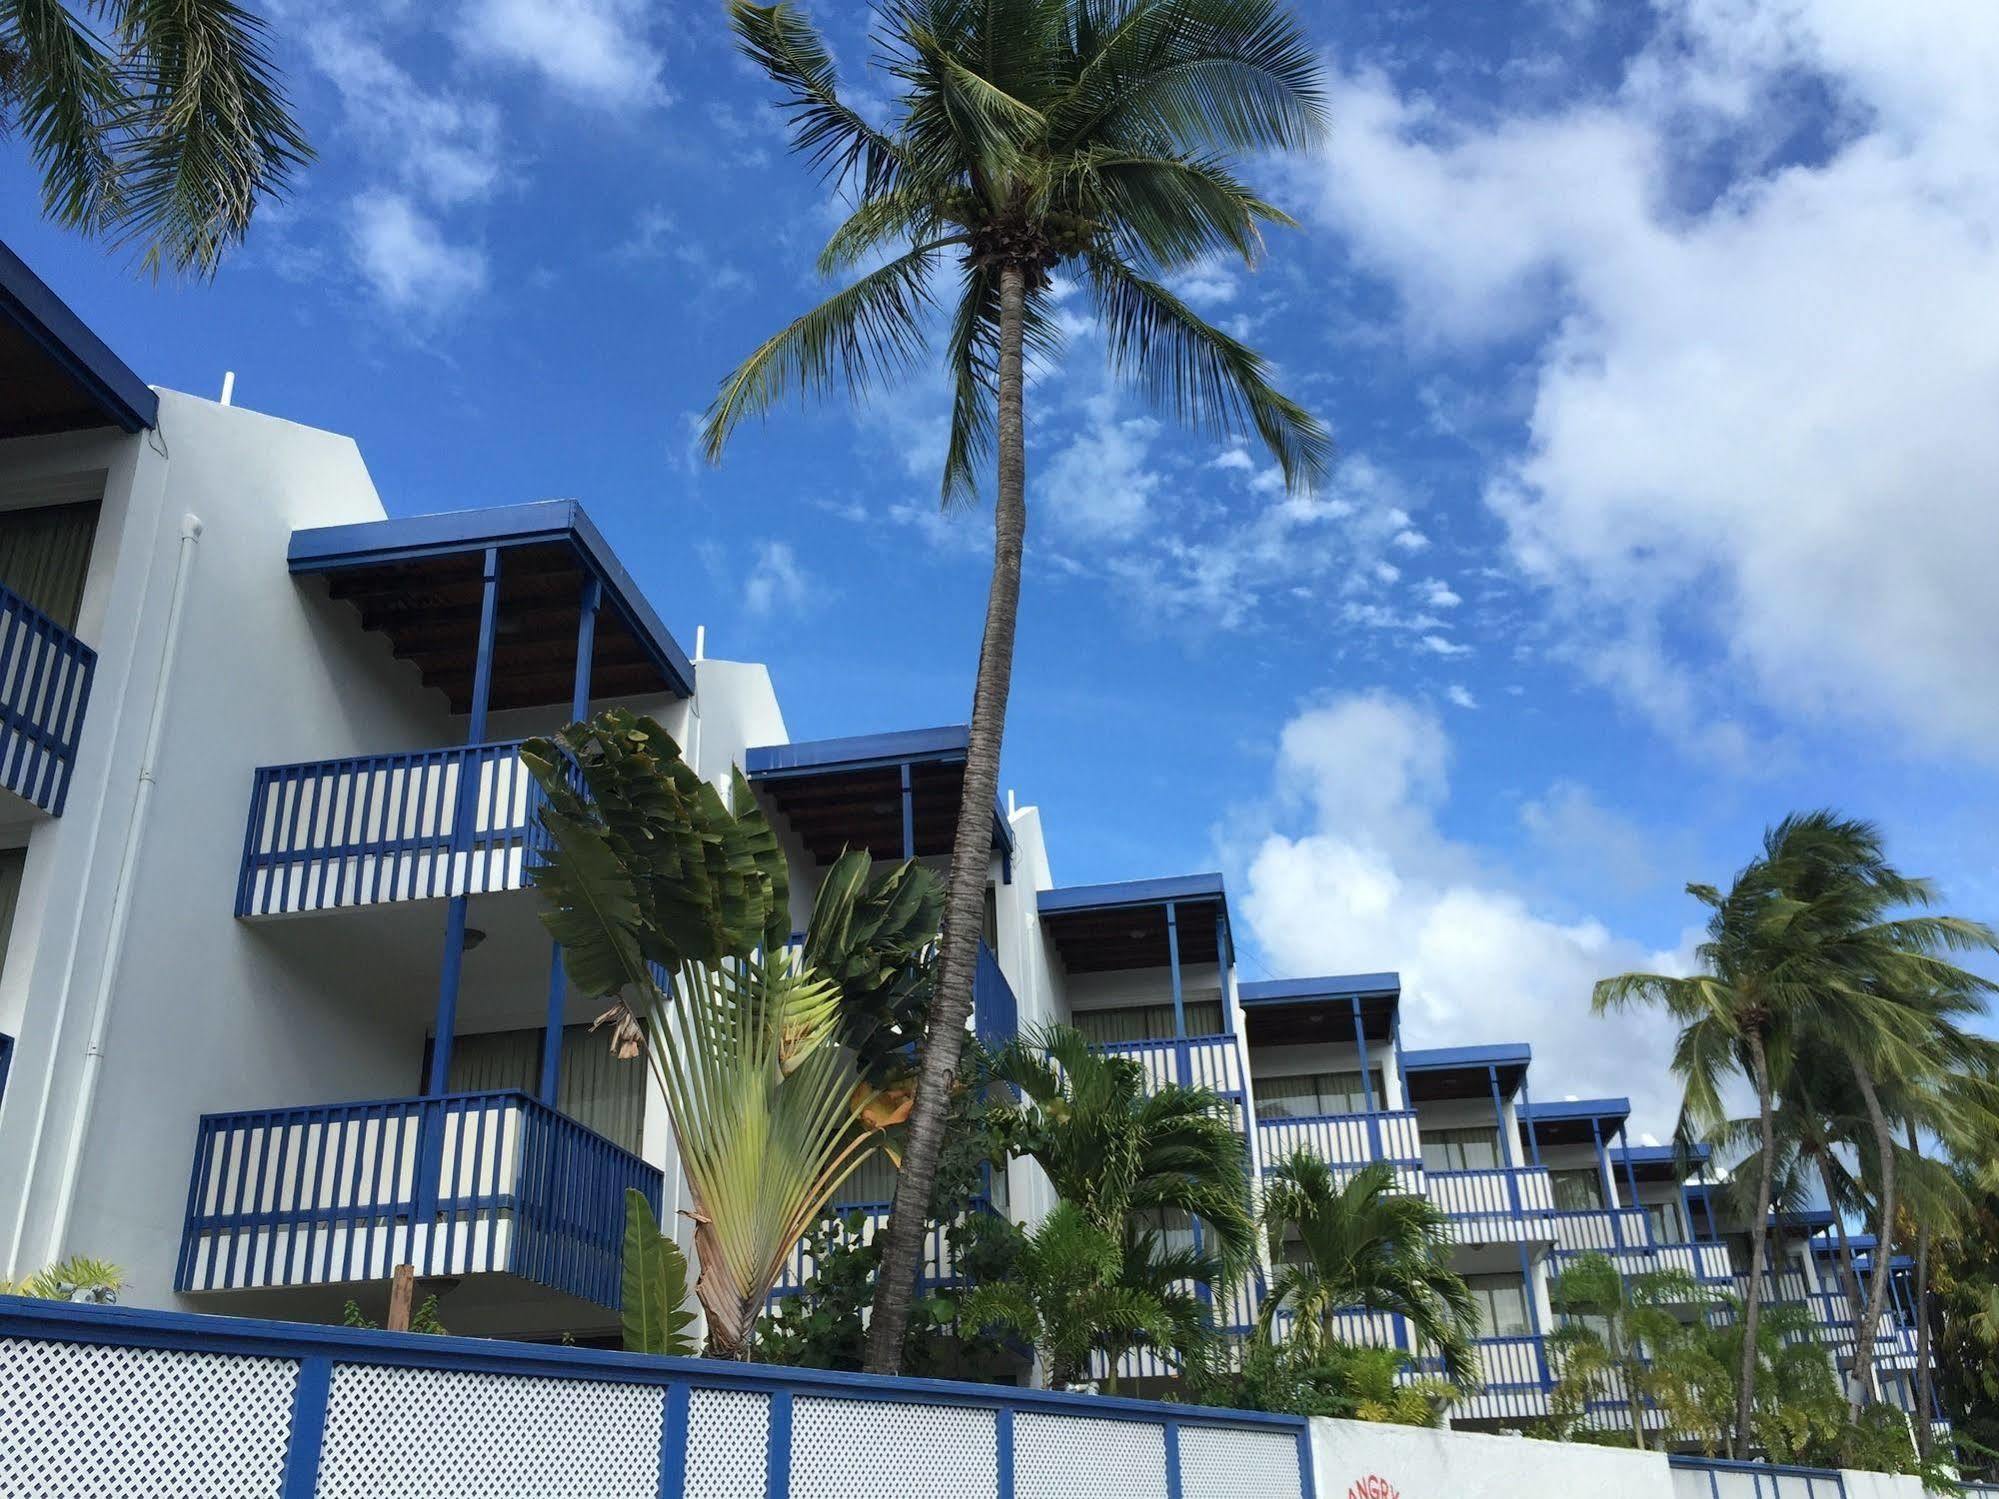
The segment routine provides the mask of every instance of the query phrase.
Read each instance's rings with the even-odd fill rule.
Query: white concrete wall
[[[1024,1033],[1045,1025],[1066,1023],[1070,1018],[1061,963],[1038,918],[1038,893],[1055,885],[1038,807],[1017,807],[1008,818],[1015,844],[1012,884],[997,884],[995,897],[996,937],[995,957],[1014,992],[1020,1029]],[[1054,1207],[1055,1198],[1044,1171],[1030,1159],[1013,1160],[1006,1169],[1010,1218],[1033,1227]]]
[[[1314,1418],[1311,1439],[1317,1499],[1516,1499],[1525,1495],[1629,1499],[1676,1499],[1663,1455],[1579,1444]]]

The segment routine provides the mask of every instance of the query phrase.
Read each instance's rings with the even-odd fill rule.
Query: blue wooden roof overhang
[[[114,427],[130,434],[154,427],[157,421],[158,396],[7,246],[0,243],[0,439]]]

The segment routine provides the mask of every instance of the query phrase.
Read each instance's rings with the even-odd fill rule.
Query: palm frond
[[[728,13],[740,47],[788,96],[782,107],[789,118],[793,147],[825,175],[837,181],[856,174],[863,197],[872,197],[891,187],[904,163],[894,138],[876,128],[839,97],[837,72],[829,50],[815,29],[788,3],[763,6],[732,0]]]

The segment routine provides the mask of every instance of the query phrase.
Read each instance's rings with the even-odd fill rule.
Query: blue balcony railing
[[[55,621],[6,588],[0,586],[0,785],[50,814],[60,816],[65,805],[96,664],[96,654]]]
[[[1302,1149],[1334,1168],[1354,1168],[1377,1162],[1388,1162],[1404,1169],[1402,1176],[1418,1176],[1421,1168],[1421,1150],[1416,1113],[1407,1110],[1366,1113],[1290,1117],[1265,1115],[1258,1119],[1258,1138],[1265,1169]]]
[[[1529,1167],[1504,1167],[1483,1169],[1427,1172],[1424,1189],[1433,1202],[1454,1221],[1459,1238],[1473,1241],[1553,1238],[1549,1221],[1553,1208],[1552,1186],[1546,1169]]]
[[[1148,1093],[1170,1084],[1208,1089],[1228,1097],[1242,1098],[1243,1086],[1240,1056],[1233,1035],[1152,1039],[1106,1043],[1100,1047],[1104,1053],[1126,1057],[1139,1063],[1145,1072]]]
[[[956,1271],[946,1225],[930,1224],[926,1233],[919,1284],[926,1291],[948,1288],[957,1284]],[[831,1205],[824,1217],[843,1219],[856,1216],[860,1219],[858,1236],[860,1244],[869,1245],[890,1217],[891,1202],[848,1202]],[[815,1273],[815,1261],[806,1240],[798,1242],[772,1293],[775,1297],[797,1293]],[[991,1212],[993,1204],[985,1197],[974,1197],[970,1203],[971,1212]]]
[[[488,1092],[204,1116],[200,1122],[176,1283],[185,1292],[382,1280],[404,1262],[425,1278],[506,1272],[611,1308],[617,1307],[626,1188],[638,1188],[659,1208],[663,1174],[633,1154],[520,1092]]]
[[[1014,992],[990,947],[983,940],[978,944],[974,986],[974,1008],[975,1030],[980,1041],[989,1048],[999,1047],[1013,1039],[1019,1031],[1018,1006]]]
[[[265,916],[398,901],[482,894],[524,888],[548,837],[537,818],[543,793],[519,756],[519,740],[260,768],[255,777],[236,901],[237,916]]]

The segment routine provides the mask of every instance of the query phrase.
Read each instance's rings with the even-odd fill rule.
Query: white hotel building
[[[406,1261],[443,1290],[441,1314],[455,1332],[589,1339],[614,1329],[624,1188],[642,1187],[670,1214],[685,1197],[662,1108],[639,1067],[614,1064],[539,924],[524,873],[537,844],[536,793],[515,746],[614,701],[658,716],[708,778],[742,765],[788,846],[801,925],[817,873],[845,844],[943,862],[961,793],[964,730],[901,728],[857,739],[792,743],[765,665],[688,658],[582,508],[568,500],[391,519],[351,438],[144,384],[0,245],[0,1209],[0,1279],[79,1252],[116,1262],[135,1305],[327,1321]],[[1530,1092],[1530,1047],[1479,1035],[1405,1046],[1395,973],[1239,982],[1227,891],[1215,873],[1058,886],[1039,812],[996,807],[991,909],[975,1022],[988,1037],[1062,1020],[1142,1063],[1151,1079],[1208,1085],[1235,1102],[1252,1171],[1301,1146],[1345,1169],[1380,1159],[1449,1212],[1482,1315],[1488,1388],[1458,1411],[1461,1424],[1503,1424],[1547,1410],[1550,1273],[1570,1254],[1603,1249],[1633,1268],[1673,1264],[1725,1286],[1747,1261],[1671,1152],[1624,1143],[1625,1100],[1559,1101],[1559,1077]],[[1821,1248],[1824,1219],[1787,1223],[1774,1292],[1845,1321]],[[993,1192],[1010,1216],[1032,1222],[1048,1207],[1038,1168],[1017,1161]],[[1890,1319],[1888,1377],[1905,1385],[1914,1347],[1905,1307]],[[1409,1347],[1397,1319],[1355,1316],[1352,1335]],[[1254,1285],[1216,1316],[1245,1330],[1256,1316]]]

